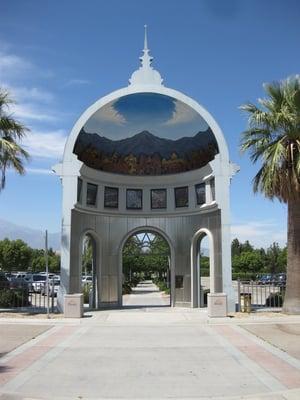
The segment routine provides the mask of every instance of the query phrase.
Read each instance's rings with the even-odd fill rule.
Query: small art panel
[[[95,206],[96,205],[97,197],[98,186],[94,184],[88,183],[87,184],[87,197],[86,201],[87,205]]]
[[[78,178],[77,183],[77,202],[81,203],[82,199],[82,179]]]
[[[151,208],[154,209],[163,209],[167,208],[167,193],[166,189],[152,189],[151,192]]]
[[[175,288],[178,289],[183,288],[183,277],[184,279],[183,275],[176,275],[175,278]]]
[[[129,209],[142,209],[142,189],[127,189],[126,196],[126,208]]]
[[[176,208],[183,207],[188,207],[188,188],[186,185],[185,187],[181,187],[175,188],[175,204]]]
[[[118,192],[119,194],[118,188],[110,187],[105,187],[104,194],[104,207],[109,208],[118,208]]]
[[[205,183],[201,183],[196,185],[195,186],[196,197],[197,205],[201,205],[206,203],[205,187]]]

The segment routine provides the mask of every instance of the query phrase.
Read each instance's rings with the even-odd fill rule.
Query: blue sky
[[[48,173],[49,168],[60,159],[65,138],[78,117],[89,105],[104,95],[127,84],[132,72],[138,67],[143,43],[143,24],[149,25],[149,46],[154,59],[154,67],[160,71],[166,86],[182,91],[202,104],[215,118],[222,128],[228,143],[232,161],[241,165],[241,172],[232,180],[231,201],[232,225],[233,235],[243,240],[248,239],[257,245],[268,246],[273,240],[285,244],[286,226],[286,207],[276,202],[271,202],[258,195],[252,195],[251,180],[259,166],[251,166],[247,156],[240,157],[238,146],[240,134],[246,127],[246,119],[238,109],[239,105],[263,96],[262,83],[277,80],[299,72],[300,3],[296,0],[248,1],[229,0],[225,1],[201,0],[152,2],[143,0],[77,1],[2,0],[0,34],[0,84],[10,88],[19,102],[14,111],[16,116],[33,130],[25,143],[33,156],[25,178],[9,172],[6,189],[0,194],[0,217],[22,225],[53,231],[60,230],[61,190],[59,179]]]

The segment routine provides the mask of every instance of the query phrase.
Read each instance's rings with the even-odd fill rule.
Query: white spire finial
[[[147,35],[147,26],[145,23],[144,28],[144,52],[148,50]]]
[[[132,75],[131,79],[129,80],[130,84],[157,84],[161,85],[162,81],[161,77],[158,71],[154,70],[151,65],[153,57],[149,55],[148,41],[147,34],[147,25],[144,25],[144,45],[143,54],[140,58],[141,63],[141,67],[136,71]]]
[[[149,55],[148,41],[147,38],[147,25],[144,25],[144,30],[145,28],[144,35],[144,45],[143,54],[140,58],[141,63],[143,68],[149,68],[151,67],[151,63],[153,59],[154,58]]]

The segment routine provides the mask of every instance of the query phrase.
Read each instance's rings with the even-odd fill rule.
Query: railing
[[[284,300],[285,290],[285,283],[277,284],[275,283],[261,284],[255,281],[242,281],[238,280],[237,283],[238,307],[237,311],[248,312],[252,310],[263,308],[281,308]]]
[[[56,297],[56,291],[54,288],[54,282],[49,281],[48,295],[47,292],[47,283],[45,282],[39,283],[34,285],[22,282],[17,283],[9,282],[0,282],[0,311],[27,311],[31,313],[45,313],[49,305],[49,312],[54,313],[56,309],[57,302]]]

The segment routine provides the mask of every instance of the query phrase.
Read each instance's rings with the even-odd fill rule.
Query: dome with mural
[[[203,118],[193,109],[179,100],[163,94],[145,92],[132,94],[120,97],[103,106],[90,117],[81,129],[74,147],[74,152],[80,161],[89,167],[107,172],[132,175],[160,175],[184,172],[200,168],[212,160],[218,152],[218,146],[212,131]]]

